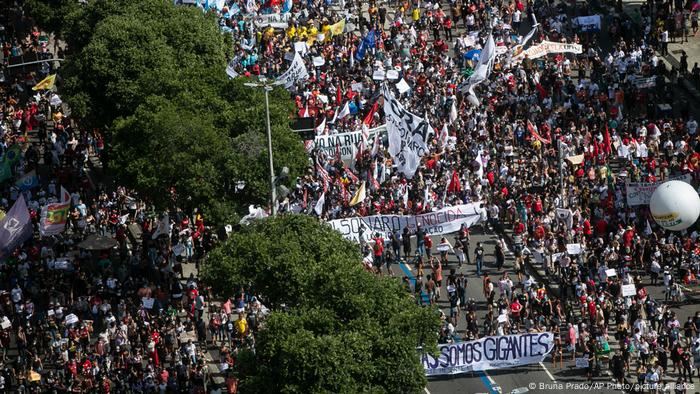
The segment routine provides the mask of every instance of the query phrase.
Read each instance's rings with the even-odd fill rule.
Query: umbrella
[[[90,250],[97,251],[110,249],[115,247],[119,244],[115,239],[95,234],[88,236],[85,240],[78,244],[79,247],[86,250]]]
[[[481,52],[481,50],[474,49],[469,51],[464,54],[464,59],[475,61],[477,61]]]

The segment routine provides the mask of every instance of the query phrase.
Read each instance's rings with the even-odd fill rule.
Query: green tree
[[[233,47],[230,35],[222,34],[214,16],[193,7],[179,7],[162,0],[89,0],[88,4],[76,6],[76,0],[28,0],[39,21],[63,36],[68,45],[67,60],[61,69],[61,94],[83,126],[102,128],[119,182],[135,188],[163,209],[168,202],[170,187],[176,187],[183,207],[198,207],[207,213],[208,223],[230,223],[236,212],[243,212],[249,204],[268,204],[269,182],[264,97],[262,92],[243,86],[243,78],[231,81],[225,73],[226,61]],[[283,167],[290,168],[290,183],[306,168],[308,159],[300,140],[288,126],[293,107],[288,92],[278,87],[270,95],[270,106],[275,167],[278,171]],[[241,191],[234,188],[241,180],[247,186]]]
[[[273,311],[267,318],[256,339],[256,352],[241,363],[242,385],[246,392],[316,393],[327,392],[421,392],[427,382],[415,347],[422,345],[429,349],[435,349],[439,320],[433,309],[418,307],[397,279],[378,277],[362,269],[358,246],[344,239],[328,225],[312,217],[291,214],[265,219],[243,229],[211,253],[203,267],[202,278],[220,292],[232,293],[242,285],[249,285]]]

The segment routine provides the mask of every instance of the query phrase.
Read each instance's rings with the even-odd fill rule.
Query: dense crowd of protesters
[[[489,229],[510,233],[515,262],[506,264],[506,243],[500,240],[492,257],[481,244],[471,243],[469,228],[443,237],[436,246],[423,230],[401,230],[366,244],[369,268],[379,272],[399,262],[414,262],[418,279],[405,282],[420,304],[448,303],[441,336],[443,342],[534,330],[551,330],[558,336],[553,361],[561,364],[564,358],[588,358],[588,376],[598,374],[606,358],[615,378],[656,384],[671,375],[689,383],[700,362],[700,313],[679,322],[672,307],[682,303],[697,284],[699,253],[696,230],[670,234],[655,226],[645,206],[627,207],[624,182],[654,182],[689,173],[696,185],[700,169],[700,147],[689,103],[673,102],[674,90],[688,67],[668,70],[654,50],[664,53],[668,40],[680,38],[677,15],[697,29],[697,9],[669,2],[640,10],[646,30],[636,30],[619,5],[597,5],[603,15],[602,31],[581,32],[572,25],[573,16],[586,16],[592,11],[563,3],[483,2],[324,2],[312,0],[294,4],[282,27],[259,22],[251,14],[282,11],[288,3],[229,1],[219,13],[222,30],[235,38],[234,72],[246,78],[261,75],[274,78],[286,70],[295,43],[306,42],[302,55],[311,77],[290,88],[300,115],[315,117],[320,134],[334,134],[382,126],[385,117],[378,102],[381,83],[372,79],[375,69],[394,70],[410,89],[396,96],[408,110],[427,119],[436,132],[415,176],[409,179],[394,170],[385,146],[373,150],[370,137],[349,162],[308,145],[314,163],[285,198],[281,209],[314,213],[317,200],[325,196],[320,216],[325,219],[381,214],[418,214],[445,206],[478,201],[485,205]],[[94,165],[101,159],[101,171],[110,171],[99,130],[82,130],[78,121],[65,115],[55,91],[31,91],[35,84],[58,68],[56,63],[40,67],[3,75],[2,152],[19,143],[24,153],[14,168],[14,180],[36,170],[40,183],[28,189],[5,181],[1,204],[6,212],[23,193],[36,227],[42,205],[60,200],[60,186],[71,192],[71,208],[66,230],[58,236],[32,238],[3,262],[0,389],[9,391],[138,392],[235,392],[235,361],[238,348],[254,346],[254,332],[266,307],[244,290],[216,305],[194,276],[184,275],[217,241],[198,213],[170,212],[171,231],[160,232],[162,217],[132,191],[103,186]],[[480,105],[471,105],[459,88],[477,61],[464,55],[483,46],[491,33],[501,49],[489,79],[475,89]],[[581,43],[583,52],[512,61],[512,49],[539,20],[531,45],[544,40]],[[6,27],[2,58],[52,51],[40,30],[22,31]],[[213,346],[218,352],[217,368],[226,377],[224,389],[211,382],[206,352]],[[539,265],[559,288],[557,295],[531,279],[525,267]],[[116,246],[95,251],[80,247],[97,235],[113,237]],[[369,186],[365,200],[351,207],[349,201],[364,180]],[[485,305],[466,296],[466,286],[483,286]],[[653,299],[646,288],[664,285],[666,299]],[[635,296],[622,297],[622,285],[636,284]],[[479,279],[454,269],[473,264]],[[559,165],[559,159],[584,155],[580,163]],[[582,253],[568,255],[566,244],[582,244]],[[655,77],[652,86],[638,87],[637,79]],[[676,117],[659,103],[675,104]],[[603,35],[612,46],[601,49]],[[334,33],[343,18],[346,26]],[[312,65],[321,56],[324,65]]]

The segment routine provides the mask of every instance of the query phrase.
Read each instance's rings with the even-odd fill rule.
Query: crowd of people
[[[449,305],[449,313],[443,313],[442,342],[535,330],[555,332],[558,342],[552,358],[562,366],[565,357],[586,359],[588,367],[581,372],[592,379],[609,365],[617,381],[649,383],[654,390],[668,389],[662,382],[691,383],[700,364],[699,313],[679,321],[675,311],[697,288],[698,263],[697,230],[670,233],[655,225],[646,205],[627,205],[627,182],[657,182],[684,175],[697,186],[700,154],[696,123],[689,102],[676,94],[688,71],[685,53],[679,70],[663,62],[665,43],[686,36],[663,33],[678,21],[668,15],[682,15],[681,23],[697,21],[697,7],[667,2],[638,10],[632,19],[623,12],[620,4],[598,4],[594,10],[555,2],[370,3],[321,4],[289,18],[284,27],[267,26],[255,35],[255,26],[226,22],[241,44],[233,64],[239,75],[275,77],[284,71],[295,50],[301,52],[310,76],[290,88],[300,116],[315,117],[318,135],[335,135],[384,125],[381,88],[385,84],[409,111],[425,119],[435,131],[415,175],[398,172],[385,140],[362,139],[349,158],[307,144],[315,165],[285,200],[283,209],[312,213],[328,220],[356,216],[424,213],[452,205],[481,202],[486,209],[490,229],[507,232],[516,257],[512,267],[503,270],[506,245],[499,240],[493,258],[498,273],[481,272],[486,257],[482,245],[470,244],[467,228],[445,240],[459,263],[451,267],[446,253],[431,255],[431,236],[420,230],[378,234],[364,246],[368,269],[393,274],[392,263],[413,263],[417,279],[403,278],[419,303]],[[581,54],[556,54],[517,61],[517,46],[534,25],[533,46],[542,40],[582,44]],[[487,81],[477,86],[472,98],[461,88],[479,61],[469,54],[484,48],[490,35],[500,48]],[[472,261],[482,282],[485,306],[464,296],[469,276],[458,269]],[[559,292],[548,291],[527,274],[526,267],[542,268]],[[582,30],[575,18],[600,13],[602,24]],[[364,182],[369,190],[358,205],[352,200]],[[663,286],[664,298],[654,298],[647,289]],[[378,70],[398,76],[393,79],[372,78]],[[568,244],[580,244],[583,251],[567,253]],[[345,15],[343,35],[333,32]],[[634,284],[634,295],[622,292]],[[686,386],[676,385],[672,388],[682,393]]]
[[[381,214],[420,214],[452,205],[481,202],[488,217],[483,229],[505,235],[516,258],[506,262],[507,241],[498,241],[493,257],[471,240],[468,227],[434,241],[425,231],[402,229],[362,243],[368,269],[395,274],[392,264],[413,262],[417,278],[403,278],[418,303],[446,305],[440,342],[528,331],[553,331],[557,336],[553,362],[586,357],[589,367],[583,372],[593,379],[607,358],[615,379],[657,384],[671,375],[680,382],[692,382],[700,362],[700,313],[678,320],[675,310],[697,286],[699,254],[697,230],[669,233],[655,225],[645,205],[627,206],[626,182],[655,182],[686,174],[696,186],[700,172],[700,146],[690,104],[677,99],[675,91],[688,69],[668,69],[662,59],[673,9],[684,9],[671,1],[641,10],[641,25],[659,27],[639,30],[618,4],[597,4],[594,10],[567,3],[462,1],[438,2],[225,1],[217,11],[223,34],[233,35],[235,48],[228,75],[277,78],[299,52],[310,75],[288,87],[300,116],[315,118],[319,136],[378,129],[379,137],[364,135],[349,159],[307,143],[312,165],[280,203],[281,211],[305,212],[325,220]],[[6,213],[22,195],[27,204],[36,235],[10,253],[2,264],[0,339],[3,351],[0,389],[21,392],[236,392],[235,357],[241,347],[254,347],[254,333],[267,308],[244,289],[218,303],[193,274],[193,266],[218,240],[199,214],[175,210],[164,216],[140,200],[136,192],[101,184],[100,177],[107,169],[100,130],[85,130],[68,115],[55,89],[31,89],[60,66],[49,63],[4,74],[0,151],[4,165],[14,147],[21,147],[21,157],[11,160],[12,176],[4,182],[1,204]],[[388,150],[381,90],[385,84],[408,110],[426,120],[435,131],[414,175],[399,172]],[[31,54],[50,57],[58,52],[39,29],[26,31],[6,26],[2,59]],[[61,188],[70,192],[70,208],[64,232],[40,237],[41,207],[62,201]],[[491,36],[499,49],[488,78],[469,93],[462,88],[479,63],[478,54]],[[518,57],[519,45],[536,45],[544,40],[581,44],[581,54],[555,53],[536,58]],[[602,13],[602,25],[586,30],[574,23],[576,17]],[[527,267],[543,268],[557,292],[532,279]],[[217,349],[216,369],[223,374],[225,385],[213,383],[208,352]],[[483,285],[483,301],[467,298],[466,286]],[[695,7],[680,19],[698,24]],[[635,295],[623,296],[623,285],[635,284]],[[663,300],[649,294],[655,286],[665,289]],[[379,71],[396,76],[384,81],[372,77]],[[367,196],[352,205],[363,183]],[[581,252],[567,253],[568,244],[581,244]],[[99,235],[115,241],[95,247]],[[36,173],[37,183],[19,182]]]

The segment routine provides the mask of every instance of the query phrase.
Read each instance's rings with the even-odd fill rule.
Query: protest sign
[[[68,325],[77,323],[79,321],[78,317],[74,314],[70,314],[66,316],[65,320],[65,324]]]
[[[574,244],[568,244],[566,245],[567,253],[572,255],[576,255],[581,254],[583,250],[581,244],[576,243]]]
[[[410,231],[415,231],[419,223],[426,233],[432,235],[442,235],[458,231],[463,224],[469,227],[481,220],[483,209],[480,202],[443,208],[433,212],[417,215],[378,215],[362,217],[355,217],[333,220],[328,222],[331,226],[342,234],[345,238],[359,242],[361,237],[368,240],[374,232],[384,235],[397,231],[403,231],[407,226]]]
[[[601,15],[590,15],[588,16],[583,16],[574,18],[574,25],[581,29],[581,31],[585,32],[592,31],[600,31],[601,27]]]
[[[587,368],[589,367],[589,363],[588,358],[584,357],[580,358],[576,358],[575,360],[575,364],[576,368]]]
[[[7,317],[3,317],[2,320],[1,322],[0,320],[0,328],[5,329],[7,329],[11,327],[11,323]]]
[[[295,52],[293,60],[288,70],[279,77],[277,84],[282,84],[288,89],[294,85],[297,81],[301,81],[306,80],[309,76],[308,72],[302,58],[298,52]]]
[[[651,77],[637,78],[634,80],[634,84],[636,88],[641,89],[655,87],[656,85],[656,78],[657,77],[653,76]]]
[[[439,345],[439,354],[437,358],[429,354],[423,354],[421,360],[427,376],[449,375],[467,372],[511,367],[539,363],[550,353],[554,346],[554,334],[549,332],[485,337],[477,340],[453,344]]]
[[[389,139],[389,152],[396,164],[398,171],[404,174],[408,179],[412,179],[420,161],[420,157],[424,156],[427,152],[427,141],[434,132],[433,128],[429,124],[426,120],[407,111],[404,107],[393,95],[386,84],[383,88],[384,106],[384,110],[386,117],[386,123]]]
[[[628,284],[626,285],[622,285],[622,293],[623,297],[632,296],[634,296],[636,293],[636,288],[634,284]]]
[[[609,277],[617,276],[616,270],[613,268],[605,270],[605,272],[606,276]]]
[[[143,307],[146,309],[151,309],[153,308],[155,299],[153,298],[151,298],[143,297],[142,300]]]
[[[626,197],[628,206],[648,205],[651,199],[651,197],[656,188],[664,182],[645,183],[643,182],[628,182],[626,185]],[[666,180],[679,180],[690,184],[692,179],[691,174],[686,174],[684,175],[670,178]]]
[[[317,148],[324,151],[328,157],[335,157],[336,148],[340,150],[342,160],[347,163],[351,163],[354,157],[355,157],[362,133],[361,131],[343,133],[332,135],[319,135],[315,137],[313,147]],[[380,140],[386,129],[385,125],[374,128],[369,129],[369,134],[367,142],[368,147],[372,146],[374,142],[375,133],[380,133]]]

